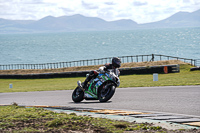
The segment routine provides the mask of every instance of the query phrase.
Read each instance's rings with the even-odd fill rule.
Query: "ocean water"
[[[178,57],[194,59],[200,59],[200,27],[198,28],[188,28],[166,29],[152,29],[144,30],[122,31],[112,31],[90,32],[82,32],[60,33],[17,34],[0,34],[0,65],[9,64],[28,64],[47,63],[62,62],[82,60],[89,59],[94,59],[107,57],[122,56],[138,55],[151,54],[159,54]]]

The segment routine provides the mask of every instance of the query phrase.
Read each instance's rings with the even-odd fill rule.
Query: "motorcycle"
[[[77,82],[78,86],[75,89],[72,94],[72,100],[77,103],[83,101],[84,99],[87,100],[98,100],[101,102],[106,102],[111,99],[115,92],[116,86],[117,88],[120,84],[119,74],[119,70],[117,69],[111,69],[103,73],[99,73],[98,75],[95,79],[91,79],[88,84],[86,89],[82,88],[82,84],[81,81],[79,81]],[[88,77],[88,74],[87,75]]]

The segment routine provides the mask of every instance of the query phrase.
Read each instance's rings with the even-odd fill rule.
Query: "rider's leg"
[[[91,71],[89,74],[89,75],[85,80],[83,83],[83,88],[86,88],[88,83],[91,79],[96,77],[98,74],[96,71]]]

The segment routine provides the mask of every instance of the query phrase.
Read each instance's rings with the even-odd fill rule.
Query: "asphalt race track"
[[[71,98],[71,95],[73,90],[55,91],[28,92],[3,93],[0,93],[0,105],[16,103],[19,105],[24,105],[28,106],[39,105],[58,106],[77,107],[87,108],[104,109],[113,109],[132,110],[145,111],[158,112],[175,113],[180,114],[200,116],[200,86],[168,86],[166,87],[145,87],[123,88],[117,88],[116,92],[110,101],[105,103],[101,103],[96,100],[88,101],[84,100],[83,102],[79,103],[74,103]]]

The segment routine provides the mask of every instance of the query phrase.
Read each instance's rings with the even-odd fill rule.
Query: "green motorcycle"
[[[82,88],[81,86],[82,86],[80,81],[77,82],[78,86],[75,89],[72,94],[72,100],[75,102],[80,102],[85,99],[86,100],[98,100],[101,102],[106,102],[111,99],[115,92],[116,87],[117,87],[120,85],[119,72],[117,69],[112,69],[110,70],[109,70],[104,73],[99,73],[97,77],[95,79],[91,79],[86,89]]]

